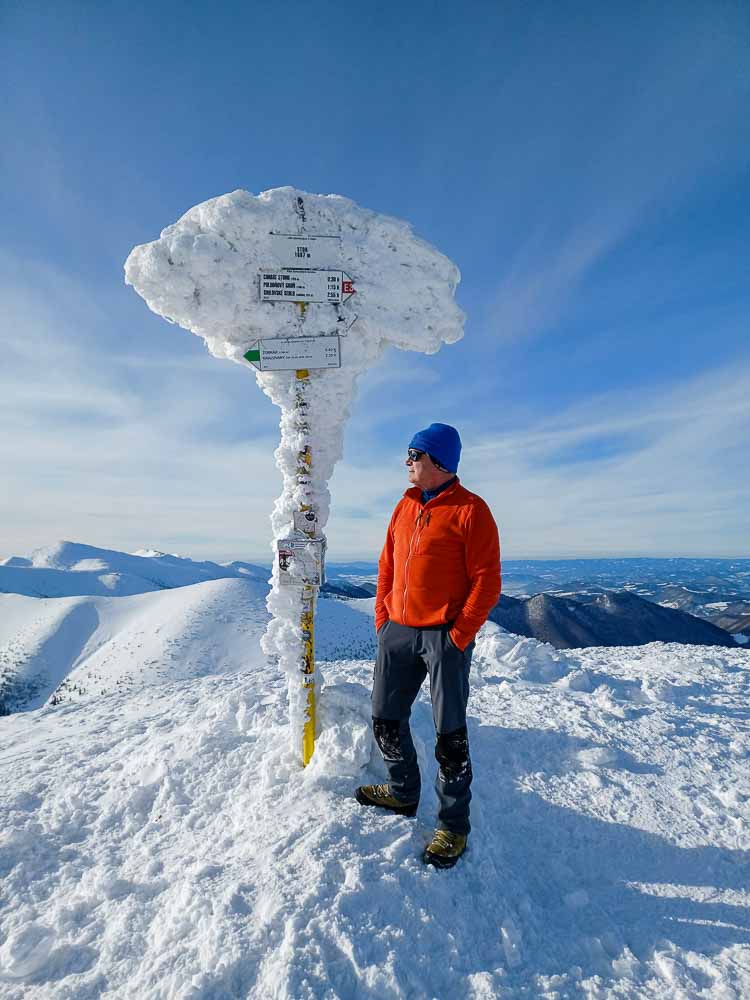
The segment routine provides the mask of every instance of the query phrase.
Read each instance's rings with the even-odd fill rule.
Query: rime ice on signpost
[[[313,752],[315,723],[314,649],[314,603],[324,575],[325,534],[331,500],[327,484],[342,451],[343,431],[358,376],[379,359],[386,345],[430,354],[462,337],[464,317],[454,300],[459,270],[433,247],[413,235],[407,223],[369,211],[341,196],[312,195],[286,186],[254,196],[242,190],[197,205],[153,242],[134,248],[125,264],[126,278],[154,312],[203,337],[211,353],[254,370],[258,384],[281,409],[281,443],[275,454],[284,484],[271,516],[275,560],[268,606],[272,617],[262,643],[265,652],[276,657],[290,679],[290,716],[294,745],[306,764]]]

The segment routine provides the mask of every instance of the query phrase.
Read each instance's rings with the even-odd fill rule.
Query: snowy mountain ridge
[[[196,560],[153,550],[142,550],[132,554],[69,541],[62,541],[35,550],[29,558],[14,556],[0,562],[0,593],[13,593],[36,597],[107,596],[125,596],[190,585],[208,580],[243,578],[268,583],[269,571],[261,566],[238,561],[225,564]]]
[[[605,593],[581,602],[570,595],[562,597],[543,593],[524,600],[502,595],[489,617],[508,631],[549,643],[557,648],[573,648],[593,646],[620,646],[639,645],[655,641],[721,646],[735,648],[737,644],[730,634],[709,622],[677,609],[663,607],[628,591]]]

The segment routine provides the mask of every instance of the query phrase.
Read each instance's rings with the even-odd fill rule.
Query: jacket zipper
[[[402,604],[402,615],[405,620],[406,617],[406,601],[408,585],[408,574],[409,562],[411,558],[413,542],[419,530],[419,524],[425,510],[420,510],[415,522],[415,527],[410,541],[409,550],[405,566],[404,590]]]

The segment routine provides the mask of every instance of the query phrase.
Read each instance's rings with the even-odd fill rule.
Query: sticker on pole
[[[259,371],[277,371],[307,369],[341,368],[340,351],[340,339],[338,335],[326,335],[315,337],[259,340],[242,356]]]
[[[271,241],[274,253],[278,258],[282,268],[331,268],[340,263],[342,241],[340,236],[328,235],[315,235],[271,234]]]
[[[306,534],[314,534],[317,530],[319,525],[317,512],[314,510],[307,510],[303,511],[294,511],[294,530]]]
[[[324,549],[325,541],[323,537],[302,539],[302,537],[279,539],[277,544],[278,556],[279,580],[280,586],[308,586],[321,587],[324,577]]]
[[[346,272],[329,270],[264,270],[260,271],[260,300],[274,302],[342,303],[355,294],[353,280]]]

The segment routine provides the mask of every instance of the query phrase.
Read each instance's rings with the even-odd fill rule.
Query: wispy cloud
[[[4,472],[0,552],[16,555],[63,537],[127,549],[149,546],[218,558],[269,558],[269,515],[281,485],[272,454],[278,442],[278,413],[244,373],[208,358],[172,365],[160,354],[140,365],[125,351],[96,350],[96,330],[107,310],[90,306],[85,289],[59,275],[41,298],[32,284],[14,284],[1,291],[10,309],[5,363],[0,374],[0,459]],[[556,556],[594,554],[750,554],[750,474],[746,459],[749,416],[750,366],[737,362],[677,385],[597,394],[559,413],[528,419],[491,436],[466,435],[461,478],[490,502],[501,526],[506,556]],[[365,447],[356,429],[331,483],[330,549],[334,558],[375,556],[379,551],[392,507],[406,485],[402,438],[414,429],[416,403],[409,404],[408,423],[386,434],[380,429],[391,420],[391,374],[385,367],[379,379],[365,380],[354,423],[373,426]],[[442,389],[428,363],[409,356],[403,372],[407,391],[416,383],[423,403]]]
[[[6,554],[20,553],[63,537],[128,549],[141,547],[182,548],[199,555],[262,556],[270,542],[269,514],[281,484],[273,460],[278,414],[247,374],[245,404],[239,408],[236,373],[221,365],[205,357],[202,364],[166,364],[159,355],[143,364],[140,380],[133,377],[132,357],[97,347],[96,333],[107,320],[79,282],[58,272],[46,273],[45,295],[39,295],[38,275],[0,287],[5,310],[4,363],[0,372],[0,464],[4,467],[0,551]],[[239,424],[240,433],[226,433]]]
[[[676,387],[606,394],[521,431],[516,431],[467,447],[462,465],[464,476],[492,505],[503,527],[506,554],[537,557],[606,554],[682,554],[729,555],[750,554],[750,471],[745,460],[750,426],[750,367],[739,364],[708,373]],[[586,459],[592,442],[625,434],[631,444],[625,451],[594,461]]]

